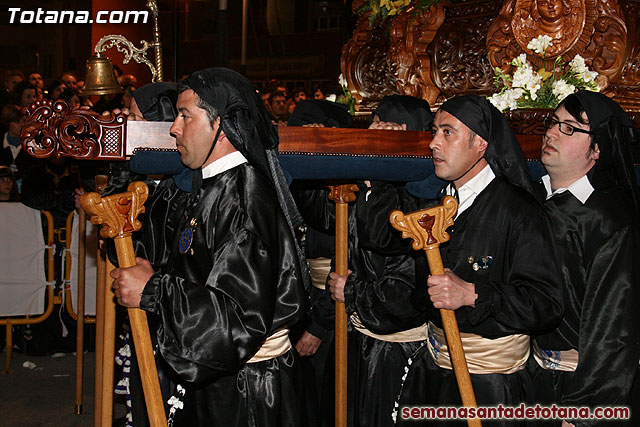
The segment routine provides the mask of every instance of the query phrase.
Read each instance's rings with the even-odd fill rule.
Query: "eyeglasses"
[[[556,125],[559,125],[559,131],[564,134],[570,136],[574,134],[574,132],[585,133],[583,134],[594,135],[591,131],[584,130],[573,126],[567,123],[559,121],[553,117],[548,117],[544,119],[544,126],[548,129],[550,129]]]

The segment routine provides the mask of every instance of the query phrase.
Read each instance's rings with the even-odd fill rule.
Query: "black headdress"
[[[412,131],[430,131],[433,121],[433,115],[431,112],[429,103],[425,100],[411,96],[403,95],[392,95],[384,97],[372,116],[377,115],[381,121],[398,123],[407,125],[407,130]]]
[[[288,126],[302,126],[306,124],[320,123],[327,127],[346,128],[351,127],[352,121],[352,117],[349,113],[346,105],[341,104],[325,100],[317,100],[303,100],[299,102],[288,121]]]
[[[177,102],[177,84],[168,82],[160,82],[145,85],[133,92],[133,97],[144,118],[148,121],[174,121],[177,114],[176,104]]]
[[[631,199],[637,212],[640,207],[640,198],[635,171],[633,165],[631,149],[631,144],[637,143],[640,138],[639,133],[626,113],[615,101],[600,93],[588,91],[580,91],[567,97],[576,97],[585,110],[594,140],[600,152],[598,160],[588,175],[590,181],[595,189],[616,186],[622,187]]]
[[[199,97],[217,110],[220,118],[220,126],[229,141],[248,161],[252,165],[270,179],[276,191],[281,208],[286,218],[293,236],[299,236],[304,228],[304,223],[296,207],[278,160],[278,136],[276,127],[272,124],[262,101],[249,81],[244,77],[233,70],[222,68],[210,68],[193,73],[184,81]],[[297,245],[300,266],[307,290],[310,285],[307,265],[299,245]]]
[[[454,116],[488,143],[484,157],[497,177],[503,175],[511,183],[524,189],[535,197],[536,195],[524,154],[514,133],[502,113],[485,98],[474,95],[466,95],[453,98],[445,102],[440,108]]]

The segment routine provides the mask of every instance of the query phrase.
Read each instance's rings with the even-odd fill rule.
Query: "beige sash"
[[[321,258],[308,259],[312,281],[313,286],[321,290],[325,290],[327,277],[330,273],[331,259],[325,258],[319,257]]]
[[[275,358],[287,352],[292,346],[289,337],[289,329],[284,328],[277,331],[266,339],[266,340],[261,347],[256,353],[247,363],[256,363]]]
[[[427,325],[425,324],[411,329],[398,332],[392,334],[380,335],[369,331],[362,323],[357,313],[353,313],[350,318],[354,328],[363,334],[374,338],[380,340],[388,342],[406,342],[423,341],[427,339]]]
[[[556,370],[560,371],[573,372],[576,370],[579,359],[579,355],[578,351],[574,349],[564,351],[542,350],[534,339],[532,344],[534,358],[540,367],[546,370]]]
[[[516,334],[494,339],[488,339],[476,334],[460,332],[460,335],[470,374],[510,374],[524,369],[530,351],[530,339],[529,335]],[[442,368],[451,370],[452,366],[444,332],[429,321],[428,330],[428,348],[435,363]]]

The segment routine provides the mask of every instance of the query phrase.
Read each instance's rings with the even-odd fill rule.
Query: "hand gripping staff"
[[[148,187],[143,182],[134,182],[129,184],[127,192],[102,198],[98,193],[88,193],[83,195],[81,199],[82,207],[91,217],[92,224],[103,224],[100,234],[105,238],[114,238],[119,266],[124,268],[136,265],[135,257],[131,234],[141,228],[141,224],[136,217],[145,210],[143,204],[146,200],[148,195]],[[129,308],[128,310],[137,358],[139,363],[148,416],[152,427],[166,426],[167,424],[147,320],[145,312],[138,308]]]
[[[431,274],[436,275],[445,274],[439,248],[439,244],[449,241],[449,235],[444,231],[454,223],[453,218],[458,208],[458,204],[455,198],[450,196],[445,196],[441,205],[405,214],[397,209],[390,213],[390,222],[394,228],[402,232],[402,238],[413,238],[412,246],[414,250],[424,249]],[[476,401],[454,311],[447,309],[440,309],[441,316],[452,362],[463,406],[477,408]],[[469,427],[478,427],[482,425],[478,418],[466,419]]]

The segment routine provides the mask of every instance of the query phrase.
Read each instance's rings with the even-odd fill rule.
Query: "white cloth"
[[[549,175],[543,175],[542,180],[547,193],[547,200],[556,194],[559,194],[568,191],[584,205],[594,190],[586,175],[575,181],[566,188],[559,188],[554,191],[552,189]]]
[[[480,172],[461,187],[458,191],[459,204],[456,216],[458,216],[472,205],[477,195],[487,187],[496,176],[489,165],[486,165]],[[447,187],[446,191],[448,195],[454,195],[454,190],[451,185]]]
[[[20,203],[5,202],[0,204],[0,316],[38,315],[44,313],[45,289],[47,282],[45,272],[44,254],[46,243],[42,229],[41,213]]]
[[[96,228],[90,221],[86,221],[86,242],[85,246],[86,250],[85,265],[85,305],[84,309],[85,315],[95,315],[96,311],[96,294],[97,272],[97,233]],[[72,297],[72,306],[77,314],[78,273],[77,263],[78,257],[78,237],[79,233],[78,228],[78,215],[74,212],[71,237],[71,258],[70,285]]]
[[[202,169],[203,179],[211,177],[226,171],[247,162],[247,160],[239,151],[235,151],[216,160]]]

